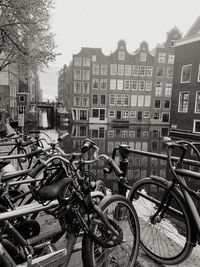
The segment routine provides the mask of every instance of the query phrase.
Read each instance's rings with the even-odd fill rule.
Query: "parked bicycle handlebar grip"
[[[113,159],[109,157],[107,160],[107,163],[108,167],[104,168],[104,172],[108,172],[106,171],[108,170],[110,174],[113,169],[117,177],[123,176],[123,173],[119,167],[118,167]]]
[[[29,153],[27,153],[26,152],[25,157],[27,157],[27,158],[35,156],[39,154],[43,153],[43,149],[37,149],[39,150],[35,150]]]
[[[38,165],[29,172],[29,176],[33,178],[35,178],[35,176],[47,165],[43,163],[42,163]]]
[[[81,148],[81,152],[84,154],[85,153],[88,151],[89,151],[89,149],[93,147],[95,145],[94,141],[93,141],[90,139],[85,139],[83,142],[83,144]]]
[[[57,139],[58,142],[61,142],[65,137],[69,135],[69,133],[66,133],[64,134]]]

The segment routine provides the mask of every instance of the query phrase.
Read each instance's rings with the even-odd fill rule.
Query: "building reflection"
[[[168,135],[168,127],[154,126],[120,125],[94,124],[77,124],[69,126],[68,131],[70,132],[70,136],[64,140],[63,147],[66,152],[72,152],[75,148],[79,148],[85,138],[90,138],[95,141],[95,142],[100,149],[100,154],[104,154],[111,155],[114,148],[119,146],[119,144],[126,144],[130,146],[130,148],[138,150],[149,151],[156,153],[166,154],[166,148],[162,144],[162,140],[164,136]],[[141,155],[135,154],[129,154],[129,165],[127,175],[129,183],[132,184],[138,179],[152,175],[157,175],[162,177],[166,177],[166,161],[164,160]],[[117,192],[117,179],[114,173],[105,175],[103,171],[104,163],[105,162],[101,161],[91,166],[92,171],[105,182],[105,183],[112,191]],[[119,163],[120,158],[118,153],[116,156],[116,162]]]

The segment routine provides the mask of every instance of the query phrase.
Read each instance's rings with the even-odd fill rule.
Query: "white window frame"
[[[123,96],[123,106],[129,106],[130,100],[130,95],[126,94]]]
[[[74,57],[74,66],[81,67],[82,65],[82,58],[80,57]]]
[[[146,86],[145,90],[150,92],[152,89],[152,81],[150,80],[146,80]]]
[[[131,76],[131,65],[125,65],[125,76]]]
[[[131,90],[135,90],[134,91],[138,90],[138,80],[132,80],[131,86]],[[133,88],[133,84],[137,85],[136,86],[136,88]]]
[[[192,68],[192,64],[186,64],[188,65],[183,65],[181,69],[181,81],[179,82],[184,83],[190,83],[191,81]],[[184,70],[187,68],[189,67],[190,72],[189,75],[190,73],[189,78],[188,80],[183,80],[184,74]]]
[[[198,71],[197,82],[200,82],[200,62],[199,64]]]
[[[189,92],[187,91],[182,91],[180,92],[179,93],[179,97],[178,108],[178,112],[183,113],[187,113],[188,112],[189,100]],[[180,104],[182,97],[181,99],[181,95],[184,95],[182,94],[187,94],[188,95],[187,104],[187,109],[185,110],[180,110]]]
[[[116,84],[117,80],[115,79],[110,79],[110,90],[116,90]]]
[[[117,64],[111,64],[110,67],[110,75],[117,75]]]
[[[153,66],[147,66],[146,75],[148,77],[152,77],[153,71]]]
[[[173,54],[169,54],[168,57],[168,64],[174,64],[175,55]]]
[[[118,79],[117,82],[117,90],[123,90],[123,88],[124,84],[123,86],[124,80],[122,79]]]
[[[196,131],[195,130],[196,126],[195,128],[197,122],[199,122],[200,124],[200,120],[196,119],[194,119],[193,122],[193,132],[196,133],[200,133],[200,132]]]
[[[118,64],[118,75],[120,76],[124,76],[124,65],[120,64]]]
[[[125,51],[118,51],[118,60],[125,60]]]
[[[99,90],[99,79],[95,78],[93,78],[92,81],[92,89],[95,90]],[[95,82],[98,84],[98,88],[96,88],[93,86]]]
[[[115,118],[115,110],[109,110],[109,117],[111,118]],[[114,131],[113,130],[113,132],[114,132]]]
[[[147,53],[145,52],[140,52],[140,61],[146,62],[147,57]]]
[[[194,113],[199,114],[200,114],[200,91],[196,91],[195,102],[195,108]],[[197,111],[197,106],[199,106],[199,110],[198,108],[199,111]]]
[[[166,55],[166,53],[160,52],[158,54],[158,63],[165,63]]]
[[[109,106],[115,106],[116,104],[116,95],[114,94],[110,94],[109,97]]]
[[[130,90],[131,81],[129,80],[125,80],[124,83],[124,90]]]
[[[140,71],[139,76],[140,76],[144,77],[146,73],[146,66],[141,65],[140,67]]]
[[[145,80],[139,80],[139,91],[144,91],[145,89]]]

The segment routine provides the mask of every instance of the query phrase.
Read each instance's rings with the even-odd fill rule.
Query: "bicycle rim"
[[[103,247],[94,242],[92,239],[85,235],[83,239],[82,252],[82,257],[84,266],[91,267],[109,267],[114,266],[133,267],[136,263],[139,247],[139,224],[136,212],[131,204],[125,197],[114,195],[114,196],[105,198],[107,199],[101,207],[104,213],[106,213],[107,217],[112,220],[119,225],[122,230],[123,234],[123,238],[122,242],[118,245],[108,248]],[[98,227],[96,227],[94,232],[98,234]]]
[[[149,178],[144,178],[134,184],[129,194],[129,198],[135,208],[139,218],[141,246],[146,253],[148,255],[157,262],[164,264],[176,264],[181,262],[189,256],[192,250],[191,240],[192,232],[189,215],[185,206],[180,196],[176,192],[175,190],[171,190],[170,194],[171,200],[169,207],[165,210],[164,217],[157,216],[153,222],[151,220],[151,216],[154,215],[166,189],[165,184],[156,180]]]

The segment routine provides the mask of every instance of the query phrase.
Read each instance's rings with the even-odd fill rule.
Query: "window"
[[[123,76],[124,74],[124,65],[120,65],[119,63],[118,68],[118,75]]]
[[[125,60],[125,51],[118,51],[118,60]]]
[[[79,97],[74,97],[74,106],[80,106],[81,104],[81,98]]]
[[[109,110],[109,117],[113,117],[111,118],[115,117],[115,111],[113,110]]]
[[[175,40],[171,40],[170,45],[171,47],[175,47]]]
[[[74,81],[74,93],[76,94],[81,93],[81,82],[77,81]]]
[[[138,107],[143,107],[144,103],[144,95],[138,95]]]
[[[80,120],[87,120],[87,110],[80,110]],[[82,126],[80,128],[80,136],[86,136],[86,127]]]
[[[76,66],[80,67],[82,64],[82,58],[80,57],[74,57],[74,66]]]
[[[158,114],[160,113],[156,112],[153,114],[153,119],[158,120],[159,120],[160,115]]]
[[[179,95],[179,104],[178,111],[181,112],[187,112],[188,110],[189,94],[188,92],[180,92]]]
[[[131,76],[131,65],[125,65],[125,76]]]
[[[147,77],[151,77],[153,72],[153,67],[151,66],[147,66],[147,70],[146,73]]]
[[[92,89],[96,89],[95,90],[99,89],[99,79],[97,79],[93,78],[92,81]]]
[[[96,55],[92,55],[92,62],[96,62]]]
[[[200,120],[194,120],[193,125],[193,132],[198,133],[200,133]]]
[[[113,75],[117,75],[117,64],[111,64],[110,67],[110,74]]]
[[[82,76],[83,74],[83,80],[90,80],[90,71],[88,70],[83,70]]]
[[[140,55],[140,61],[146,61],[146,52],[141,52]]]
[[[142,91],[144,90],[145,86],[145,81],[141,80],[139,82],[139,90]]]
[[[138,80],[132,80],[132,90],[137,90],[138,88]]]
[[[164,109],[170,109],[170,100],[164,100]]]
[[[98,103],[98,95],[93,95],[92,100],[93,105],[97,105]]]
[[[101,105],[105,105],[106,103],[106,95],[101,95],[100,98],[100,103]]]
[[[100,89],[102,90],[106,90],[107,88],[107,79],[100,79]]]
[[[152,81],[148,80],[146,82],[146,91],[151,91],[152,85]]]
[[[137,95],[131,95],[131,106],[137,106]]]
[[[82,100],[82,106],[84,107],[88,107],[89,105],[89,99],[87,97],[83,97]]]
[[[161,105],[161,100],[155,100],[155,105],[153,106],[157,109],[160,109]]]
[[[109,105],[111,106],[115,106],[116,95],[110,95],[109,98]]]
[[[142,76],[145,76],[146,68],[146,66],[140,66],[140,74],[138,75]]]
[[[137,118],[138,120],[142,120],[142,111],[138,111],[138,115]]]
[[[137,65],[133,65],[132,70],[132,75],[134,76],[138,76],[139,66]]]
[[[158,63],[165,63],[165,59],[166,55],[165,53],[159,53],[158,56]]]
[[[108,66],[106,65],[101,65],[101,71],[100,69],[101,75],[107,75],[107,70]]]
[[[151,96],[149,95],[145,95],[145,105],[144,103],[145,107],[150,107],[151,103]]]
[[[168,64],[174,64],[175,55],[171,54],[169,54],[168,57]]]
[[[105,120],[105,109],[100,109],[100,118],[98,119],[102,120]]]
[[[83,66],[85,67],[89,67],[90,65],[90,58],[83,58]]]
[[[77,69],[75,69],[74,72],[74,80],[81,80],[81,70]]]
[[[146,119],[150,118],[150,112],[148,111],[144,111],[144,118]],[[147,138],[148,136],[148,132],[146,132]],[[143,132],[144,134],[144,131]],[[144,138],[144,135],[143,136]]]
[[[163,77],[164,75],[164,68],[162,67],[158,67],[157,70],[157,75],[156,73],[157,77]]]
[[[128,95],[124,95],[123,104],[125,106],[129,106],[129,102],[130,96]]]
[[[93,64],[92,67],[92,74],[95,75],[99,75],[99,65],[97,64]]]
[[[136,118],[136,111],[130,111],[130,118]],[[134,131],[134,136],[132,137],[135,137],[135,133]],[[131,136],[130,135],[130,137],[131,137]]]
[[[195,107],[195,113],[200,113],[200,91],[197,91],[196,94]]]
[[[117,82],[117,90],[123,90],[123,80],[122,79],[118,79]]]
[[[122,106],[122,95],[120,94],[118,94],[116,100],[116,105],[118,106]]]
[[[155,96],[162,96],[162,82],[158,81],[157,81],[156,85]]]
[[[124,109],[123,114],[123,118],[128,118],[129,116],[129,111],[125,111]]]
[[[173,68],[167,68],[166,75],[167,78],[173,78]]]
[[[89,82],[83,82],[82,85],[82,93],[85,94],[89,94]]]
[[[92,109],[92,117],[94,118],[98,118],[99,116],[99,109]]]
[[[172,83],[166,83],[165,92],[165,96],[167,97],[171,97],[172,89]]]
[[[25,96],[19,96],[19,102],[25,102]]]
[[[181,83],[189,83],[191,80],[191,75],[192,65],[190,64],[188,65],[186,65],[182,66],[181,75]]]
[[[163,113],[162,116],[162,122],[169,122],[170,118],[170,114],[168,113]]]
[[[125,80],[124,83],[124,90],[130,90],[130,80]]]
[[[111,79],[110,82],[110,90],[116,90],[116,79]]]
[[[198,69],[198,74],[197,81],[200,82],[200,63]]]

